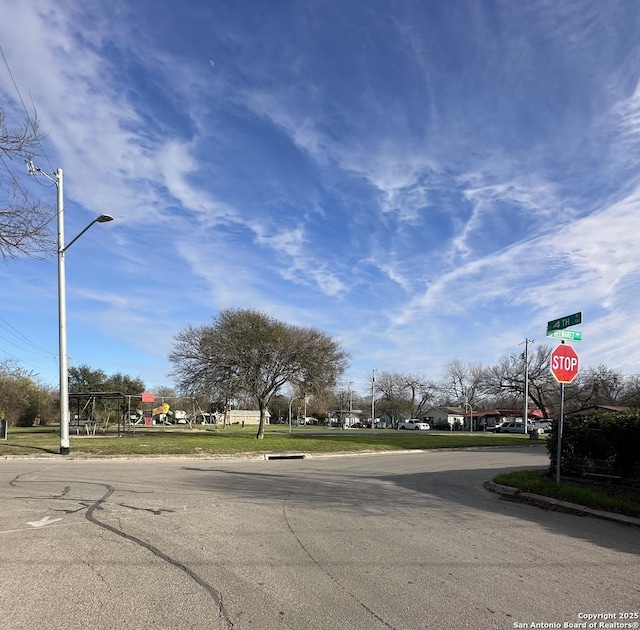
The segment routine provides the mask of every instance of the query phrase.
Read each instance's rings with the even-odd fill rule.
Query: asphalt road
[[[482,487],[498,471],[549,465],[544,447],[517,449],[484,449],[298,460],[182,459],[74,460],[61,458],[0,460],[0,630],[136,629],[261,630],[486,629],[586,627],[638,627],[640,607],[640,528],[506,501]],[[612,622],[637,626],[587,625]],[[617,615],[607,620],[586,615]]]

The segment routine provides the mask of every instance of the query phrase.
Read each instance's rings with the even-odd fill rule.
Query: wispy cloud
[[[275,5],[259,19],[244,6],[218,7],[118,2],[98,7],[72,0],[7,3],[11,19],[0,26],[0,40],[19,85],[35,105],[49,134],[45,145],[50,164],[64,168],[68,234],[79,230],[98,212],[110,212],[117,220],[82,237],[69,262],[69,309],[79,324],[140,353],[140,365],[155,363],[164,374],[171,335],[190,323],[207,322],[221,307],[258,307],[294,323],[318,325],[343,341],[353,356],[354,370],[434,368],[454,358],[490,357],[569,309],[587,312],[583,357],[618,364],[607,331],[635,307],[640,264],[634,239],[638,205],[640,129],[640,9],[626,3],[604,8],[600,2],[471,5],[462,13],[453,5],[381,3],[384,10],[372,11],[369,3],[312,2],[284,8]],[[40,293],[44,321],[55,317],[55,269],[51,265]],[[0,96],[13,115],[20,110],[8,73],[0,72]],[[41,268],[25,261],[18,271],[30,296]],[[640,346],[628,335],[625,369],[639,369]],[[83,333],[79,333],[73,355],[81,359]],[[11,277],[4,286],[14,293],[21,282]]]

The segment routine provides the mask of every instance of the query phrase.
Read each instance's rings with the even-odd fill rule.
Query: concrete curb
[[[516,488],[498,484],[492,481],[486,481],[483,486],[490,491],[504,496],[515,497],[519,500],[534,505],[545,505],[558,507],[578,513],[616,522],[631,526],[640,527],[640,519],[624,515],[599,510],[564,501],[549,497],[528,492],[523,492]]]

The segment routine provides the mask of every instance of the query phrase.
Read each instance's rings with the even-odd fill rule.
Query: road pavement
[[[640,528],[507,501],[483,487],[498,471],[549,466],[545,448],[444,450],[413,453],[284,460],[180,458],[85,460],[57,458],[0,460],[0,630],[136,629],[261,630],[482,629],[588,627],[588,623],[637,623],[640,604]]]

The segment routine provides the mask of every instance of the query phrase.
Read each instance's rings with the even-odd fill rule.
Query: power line
[[[27,119],[31,127],[35,138],[42,151],[42,156],[46,159],[52,171],[55,170],[46,152],[38,135],[34,119],[33,121],[31,115],[27,108],[16,81],[14,77],[7,59],[4,53],[2,45],[0,45],[0,53],[4,62],[17,94],[20,102],[27,117]]]
[[[8,332],[13,334],[28,344],[33,348],[49,356],[57,357],[57,355],[48,351],[34,342],[23,334],[8,322],[7,320],[0,316],[0,327],[4,328]],[[0,337],[19,348],[24,350],[28,350],[28,348],[24,348],[13,342],[3,337]]]

